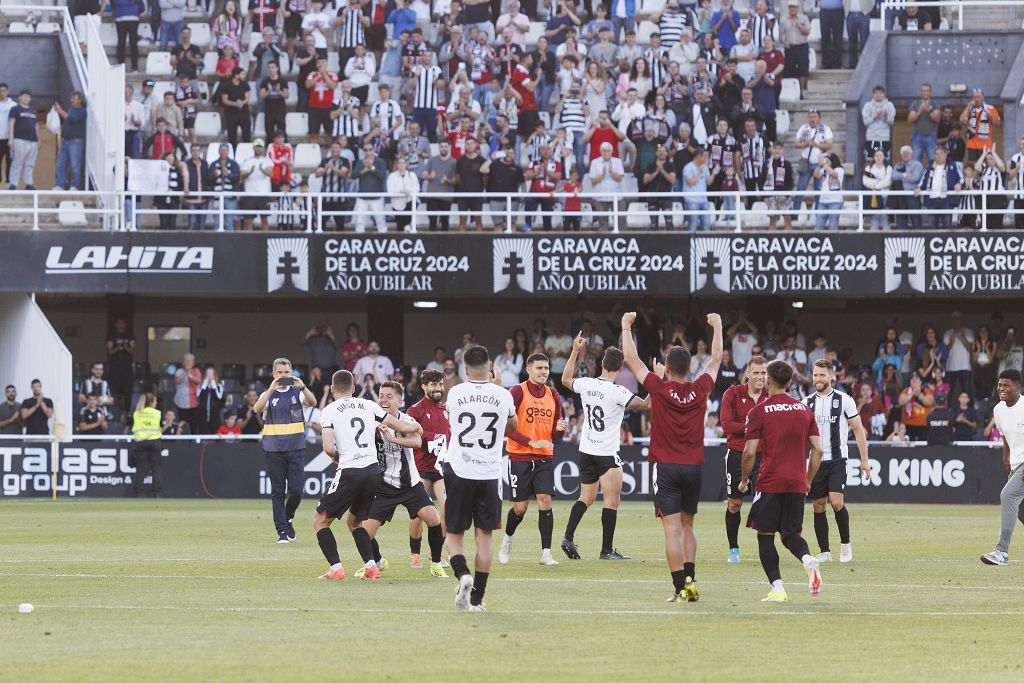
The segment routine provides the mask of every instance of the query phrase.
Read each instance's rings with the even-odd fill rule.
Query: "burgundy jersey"
[[[435,472],[436,456],[429,451],[430,442],[434,441],[438,436],[445,436],[445,449],[450,438],[450,427],[447,408],[444,402],[435,402],[425,397],[407,410],[406,414],[420,424],[423,429],[421,446],[413,451],[416,467],[419,472]]]
[[[704,461],[704,428],[707,398],[714,387],[714,382],[708,373],[703,373],[692,382],[677,382],[662,379],[652,372],[648,372],[643,383],[644,388],[649,392],[651,401],[651,434],[648,461],[655,463],[668,463],[694,465],[702,465]]]
[[[748,384],[730,386],[722,395],[720,410],[720,423],[726,435],[728,449],[739,452],[743,451],[745,443],[746,416],[755,405],[764,402],[767,398],[767,392],[764,388],[756,400],[750,397]]]
[[[759,439],[762,456],[756,490],[767,493],[807,493],[806,465],[808,446],[808,437],[820,435],[812,412],[808,406],[785,394],[777,394],[751,409],[747,415],[746,440]]]

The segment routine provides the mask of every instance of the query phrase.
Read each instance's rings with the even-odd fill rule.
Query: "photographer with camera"
[[[301,500],[304,483],[305,449],[306,444],[305,431],[304,408],[315,406],[318,402],[301,379],[292,375],[292,363],[286,358],[278,358],[273,361],[272,371],[274,379],[268,389],[262,393],[253,407],[254,412],[263,416],[262,445],[267,457],[267,474],[271,483],[271,495],[274,525],[278,534],[278,543],[287,543],[297,539],[292,521]]]

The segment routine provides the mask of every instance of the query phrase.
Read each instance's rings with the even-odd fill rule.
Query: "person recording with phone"
[[[252,409],[255,413],[262,416],[263,427],[261,443],[267,457],[267,475],[271,483],[271,497],[274,523],[278,536],[278,543],[288,543],[296,540],[296,533],[292,523],[301,499],[304,484],[305,450],[306,443],[304,409],[317,405],[317,399],[300,378],[293,376],[291,362],[286,358],[276,358],[272,366],[273,381],[266,391],[261,394]]]

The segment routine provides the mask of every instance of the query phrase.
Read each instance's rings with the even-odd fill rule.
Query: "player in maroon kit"
[[[761,356],[752,356],[746,368],[746,384],[729,387],[723,395],[720,408],[721,424],[727,437],[726,470],[726,486],[727,510],[725,515],[726,529],[729,546],[727,562],[740,563],[738,536],[741,519],[740,514],[745,494],[739,491],[738,486],[742,477],[742,453],[745,446],[745,428],[746,416],[751,408],[767,399],[765,388],[767,373],[767,361]],[[750,478],[749,494],[755,492],[760,458],[757,457]]]
[[[423,486],[436,502],[444,527],[446,491],[443,477],[436,465],[437,456],[446,450],[450,432],[447,408],[442,399],[444,392],[443,373],[428,369],[421,372],[420,381],[425,397],[408,409],[406,414],[420,424],[423,428],[422,445],[414,450],[415,463]],[[409,526],[410,546],[410,568],[421,568],[422,524],[418,517],[410,520]],[[447,563],[442,560],[441,565],[447,567]]]
[[[793,377],[793,368],[783,361],[775,360],[768,364],[768,399],[750,410],[747,416],[746,443],[743,451],[741,492],[748,492],[757,453],[762,453],[758,487],[748,518],[748,526],[757,530],[760,560],[772,588],[762,602],[786,602],[788,598],[782,582],[774,536],[778,532],[785,547],[802,562],[808,577],[808,584],[811,595],[819,595],[823,585],[818,560],[810,554],[808,544],[801,536],[805,497],[821,462],[822,453],[819,434],[813,411],[785,393]],[[810,448],[810,464],[805,461]]]
[[[703,373],[689,383],[690,353],[683,347],[673,347],[667,352],[664,367],[657,362],[652,373],[639,358],[631,329],[636,317],[636,312],[627,312],[622,317],[622,347],[627,365],[650,395],[651,413],[651,435],[648,460],[653,463],[652,476],[655,509],[662,522],[665,538],[665,551],[674,587],[669,602],[697,601],[699,597],[695,580],[696,539],[693,529],[701,488],[701,470],[704,460],[704,427],[707,399],[714,386],[722,359],[723,345],[722,322],[719,314],[709,313],[706,320],[713,330],[710,361]]]

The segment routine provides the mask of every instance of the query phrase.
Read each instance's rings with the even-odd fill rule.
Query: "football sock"
[[[850,543],[849,515],[848,510],[845,506],[834,513],[835,518],[839,534],[841,543]]]
[[[814,512],[814,529],[816,538],[821,552],[829,552],[830,550],[828,537],[829,533],[827,517],[825,512]]]
[[[727,510],[725,514],[725,523],[729,548],[738,548],[738,533],[741,521],[741,515],[739,511],[733,512]]]
[[[437,563],[441,561],[441,555],[444,543],[444,536],[440,523],[435,526],[428,528],[427,532],[428,538],[428,544],[430,549],[431,561]],[[416,552],[419,552],[419,545],[418,543]]]
[[[617,519],[617,510],[608,508],[602,508],[602,527],[603,531],[602,552],[611,551],[614,547],[614,536]]]
[[[513,536],[519,524],[523,521],[524,517],[516,514],[514,509],[510,508],[507,516],[505,530],[505,534],[510,537]]]
[[[465,556],[462,554],[450,556],[449,561],[451,567],[457,579],[465,575],[470,574]]]
[[[540,533],[542,549],[549,550],[551,546],[553,531],[553,510],[539,510],[538,521],[538,528]]]
[[[415,538],[410,536],[409,541],[410,552],[414,554],[420,554],[422,545],[422,538]]]
[[[317,540],[322,552],[329,564],[333,565],[340,564],[340,558],[338,549],[336,539],[332,531],[328,527],[317,531]]]
[[[773,584],[777,581],[781,581],[781,575],[779,569],[779,556],[774,541],[774,535],[764,534],[758,534],[758,540],[759,556],[761,563],[769,582]]]
[[[379,564],[381,562],[382,556],[380,552],[379,544],[375,538],[372,538],[370,542],[374,562]]]
[[[696,578],[695,573],[695,563],[689,562],[684,564],[684,569],[683,567],[684,576],[692,578],[695,582]]]
[[[364,563],[366,563],[374,560],[372,544],[367,531],[363,527],[358,527],[351,532],[358,552]]]
[[[672,579],[674,587],[675,593],[682,591],[685,585],[685,574],[684,570],[677,570],[671,572]]]
[[[805,539],[798,533],[794,533],[782,539],[784,545],[797,559],[801,560],[806,555],[810,555],[809,547]]]
[[[569,517],[564,536],[567,540],[574,541],[574,535],[579,523],[587,510],[587,505],[581,501],[577,500],[572,506]]]
[[[483,599],[489,575],[488,572],[477,571],[474,575],[474,583],[470,598],[470,605],[480,605]]]

